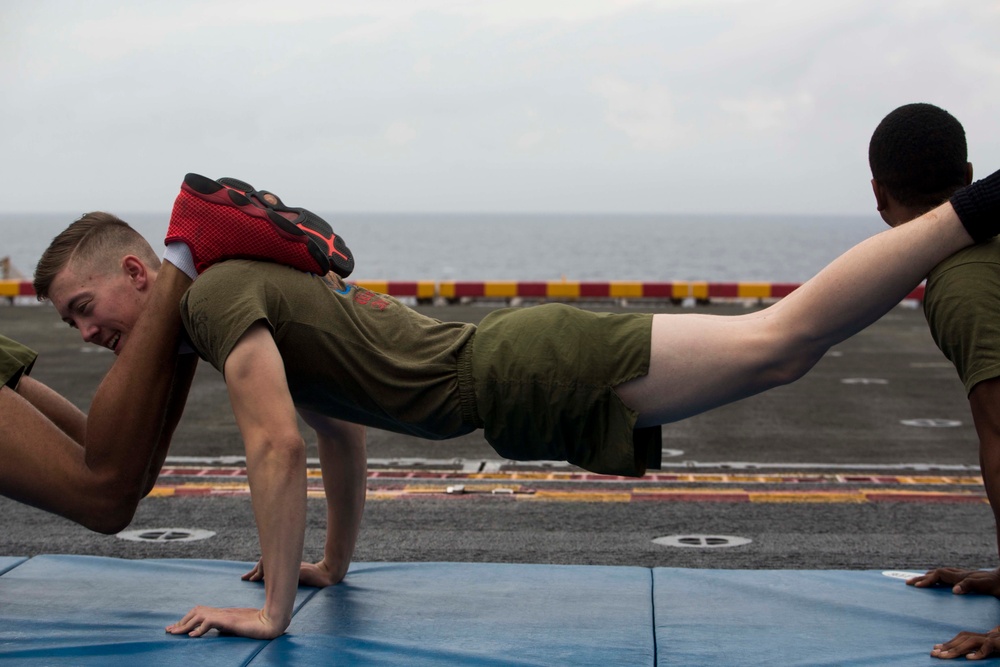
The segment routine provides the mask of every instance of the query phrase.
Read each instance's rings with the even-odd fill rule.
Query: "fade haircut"
[[[886,116],[873,133],[869,148],[869,162],[873,177],[902,205],[930,209],[944,202],[959,188],[966,185],[967,147],[965,132],[960,122],[945,110],[928,103],[914,103],[899,107]]]
[[[146,240],[127,223],[112,214],[104,212],[92,212],[84,215],[55,237],[43,254],[36,267],[33,286],[39,301],[47,299],[53,282],[59,273],[72,262],[82,262],[106,272],[113,270],[124,255],[129,254],[136,256],[153,269],[158,269],[160,265],[158,258]]]

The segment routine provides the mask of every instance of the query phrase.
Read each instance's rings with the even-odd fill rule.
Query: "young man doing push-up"
[[[213,628],[259,639],[279,636],[289,624],[297,582],[329,583],[345,572],[357,534],[364,495],[364,425],[440,439],[479,430],[503,457],[564,459],[600,473],[641,475],[659,453],[658,427],[798,379],[832,346],[866,327],[902,300],[934,265],[954,252],[1000,232],[1000,172],[956,194],[950,201],[904,226],[886,231],[854,247],[789,296],[764,310],[746,315],[656,314],[599,315],[556,304],[494,312],[477,325],[439,322],[416,313],[394,299],[352,286],[337,278],[311,275],[278,265],[241,261],[222,262],[203,273],[182,300],[182,317],[193,344],[225,377],[246,450],[248,475],[263,557],[251,577],[265,577],[266,602],[262,610],[196,607],[167,631],[199,636]],[[267,193],[190,174],[183,184],[171,221],[252,215],[271,206]],[[317,431],[328,504],[327,549],[319,565],[300,565],[306,503],[305,447],[297,426],[296,411]],[[75,323],[72,290],[62,269],[53,265],[44,290],[67,322]],[[173,226],[168,237],[185,239]],[[96,285],[93,300],[106,297]]]

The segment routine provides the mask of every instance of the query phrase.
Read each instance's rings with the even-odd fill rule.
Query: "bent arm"
[[[192,281],[170,264],[165,263],[151,292],[148,305],[138,321],[131,340],[99,386],[88,417],[55,392],[32,378],[23,377],[16,392],[5,387],[0,393],[0,409],[5,417],[0,424],[0,460],[5,461],[0,479],[0,492],[17,500],[70,519],[98,532],[113,533],[123,529],[131,520],[139,500],[150,489],[166,455],[172,433],[180,417],[196,361],[192,354],[179,362],[177,352],[180,331],[179,300]]]
[[[166,407],[163,424],[155,448],[150,457],[141,496],[144,498],[152,491],[167,456],[172,438],[182,416],[197,365],[198,359],[196,354],[178,355],[173,382]]]
[[[302,417],[317,433],[319,455],[327,507],[327,529],[323,560],[315,565],[311,578],[303,567],[303,583],[319,586],[332,585],[341,581],[346,574],[351,561],[359,534],[365,504],[367,476],[366,431],[364,426],[343,421],[300,410]]]
[[[30,377],[25,376],[20,379],[16,391],[45,417],[74,441],[82,446],[85,439],[87,416],[68,400],[44,384]]]
[[[90,407],[83,445],[87,467],[97,476],[110,476],[134,493],[137,501],[146,485],[151,462],[159,450],[168,446],[172,432],[181,410],[193,375],[193,360],[185,360],[178,366],[178,350],[181,328],[179,301],[192,280],[170,263],[164,263],[153,286],[148,302],[133,331],[132,338],[101,383]]]

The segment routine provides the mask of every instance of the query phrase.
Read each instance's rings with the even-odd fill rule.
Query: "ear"
[[[973,167],[971,162],[967,162],[966,167],[965,184],[968,185],[972,183],[973,179]]]
[[[882,212],[888,208],[889,204],[888,194],[883,186],[879,183],[877,179],[872,178],[871,183],[877,206],[877,211]]]
[[[123,270],[135,287],[141,291],[147,288],[150,283],[150,271],[143,261],[136,256],[132,255],[127,255],[122,258],[121,264]]]

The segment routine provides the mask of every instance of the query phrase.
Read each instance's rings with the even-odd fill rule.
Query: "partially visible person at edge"
[[[995,519],[998,550],[1000,554],[1000,239],[963,249],[936,266],[928,275],[923,307],[935,343],[954,365],[965,388],[979,440],[979,459],[985,487]],[[972,182],[973,168],[967,157],[967,143],[963,125],[948,112],[932,104],[916,103],[902,106],[889,113],[878,125],[871,138],[869,149],[871,180],[878,210],[887,224],[895,228],[921,215],[949,199],[958,189]],[[906,582],[917,587],[949,585],[956,594],[983,593],[1000,597],[1000,570],[986,571],[944,567],[935,569]],[[965,655],[980,658],[1000,652],[1000,627],[985,633],[961,633],[949,642],[935,645],[931,654],[942,659]]]
[[[117,357],[95,393],[88,415],[50,388],[30,376],[38,355],[29,347],[0,334],[0,494],[76,522],[92,530],[109,534],[121,531],[130,523],[140,500],[151,491],[166,457],[174,431],[181,417],[197,361],[197,354],[182,352],[179,301],[197,275],[191,248],[177,239],[167,245],[162,264],[150,247],[135,249],[136,254],[122,253],[122,227],[110,234],[80,240],[81,257],[63,257],[111,298],[95,303],[92,292],[83,290],[72,305],[73,313],[105,319],[106,327],[79,326],[84,340],[111,349]],[[353,258],[338,237],[340,251],[334,259],[322,256],[333,230],[294,231],[307,222],[306,216],[282,207],[280,223],[268,218],[248,216],[243,224],[206,218],[188,237],[200,260],[200,270],[216,261],[232,257],[268,259],[320,275],[332,268],[343,274],[353,268]],[[113,224],[118,218],[100,212],[83,216]]]
[[[160,262],[151,249],[140,260],[149,267],[147,280],[143,277],[134,284],[151,306],[140,315],[135,298],[119,305],[124,317],[137,322],[127,335],[115,335],[100,342],[115,352],[116,360],[99,385],[87,416],[62,396],[29,375],[36,362],[36,352],[22,344],[0,335],[0,481],[0,494],[61,516],[101,533],[117,533],[130,523],[140,499],[150,492],[164,461],[174,430],[182,413],[197,360],[194,354],[178,355],[181,327],[178,301],[193,281],[170,261]]]

